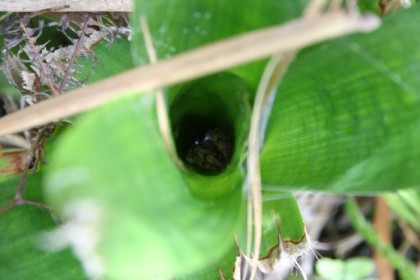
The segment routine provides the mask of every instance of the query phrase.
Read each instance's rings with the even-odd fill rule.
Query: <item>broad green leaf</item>
[[[263,180],[266,185],[279,186],[279,189],[305,189],[338,192],[367,192],[371,193],[405,187],[420,188],[420,174],[418,170],[420,163],[420,120],[419,104],[420,92],[420,80],[418,76],[420,69],[420,58],[419,37],[412,35],[420,33],[420,6],[396,13],[384,19],[383,26],[377,31],[368,35],[354,35],[315,47],[309,49],[301,53],[282,82],[274,104],[268,127],[265,146],[261,158]]]
[[[121,38],[116,38],[111,42],[104,41],[97,45],[93,48],[95,59],[82,57],[78,57],[78,63],[83,66],[78,68],[79,71],[78,76],[83,79],[88,76],[87,82],[92,83],[113,75],[115,75],[128,70],[134,66],[131,58],[129,54],[130,52],[130,43],[127,39]]]
[[[209,201],[197,199],[192,196],[179,171],[166,153],[156,123],[152,95],[134,97],[116,102],[83,117],[61,142],[55,154],[51,170],[46,182],[49,201],[64,214],[67,221],[75,220],[73,226],[77,229],[88,229],[97,239],[82,235],[71,240],[73,247],[77,248],[82,241],[92,245],[91,250],[78,253],[88,275],[101,275],[106,278],[133,279],[151,279],[191,273],[214,261],[225,253],[232,244],[233,235],[241,216],[242,195],[240,188],[217,200]],[[91,210],[92,218],[85,223],[83,219],[77,220]],[[91,267],[98,260],[99,266]],[[58,238],[66,238],[58,232]]]

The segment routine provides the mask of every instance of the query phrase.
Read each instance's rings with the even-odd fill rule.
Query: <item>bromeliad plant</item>
[[[378,25],[377,17],[361,16],[354,10],[334,11],[334,0],[324,13],[319,1],[313,1],[305,10],[303,18],[287,23],[301,14],[306,1],[260,1],[136,1],[131,15],[132,41],[117,38],[109,45],[106,39],[119,34],[101,21],[89,30],[91,16],[84,17],[85,25],[78,23],[79,39],[72,43],[77,46],[93,38],[96,30],[111,32],[82,50],[95,59],[85,59],[74,51],[69,69],[75,69],[53,78],[25,65],[25,73],[43,86],[29,87],[33,98],[42,88],[56,89],[58,96],[65,87],[66,75],[78,82],[88,75],[94,84],[37,104],[0,120],[0,134],[5,135],[85,111],[112,99],[118,99],[73,120],[71,126],[53,138],[41,150],[39,138],[29,138],[31,163],[38,162],[31,151],[45,150],[47,166],[41,166],[40,172],[27,174],[29,166],[24,165],[22,178],[1,175],[3,203],[14,197],[2,210],[0,226],[2,232],[0,262],[7,264],[0,268],[0,275],[6,277],[27,278],[37,274],[40,278],[167,279],[211,279],[222,277],[238,279],[255,278],[272,271],[279,262],[291,266],[310,250],[310,239],[306,233],[296,200],[290,191],[301,190],[372,194],[408,187],[419,189],[420,138],[419,83],[416,76],[420,68],[420,50],[417,45],[419,6],[385,17],[380,29],[367,35],[352,35],[297,51],[312,44],[358,31],[373,31]],[[155,106],[155,96],[148,91],[166,87],[166,106]],[[58,226],[51,222],[50,214],[30,205],[45,207],[42,192],[46,202],[63,221]],[[283,26],[266,29],[190,52],[219,40],[285,22]],[[0,167],[5,170],[11,164],[10,157],[1,156]],[[150,63],[156,64],[113,76],[119,72]],[[21,52],[14,53],[5,45],[16,65]],[[46,56],[27,55],[41,65]],[[167,113],[170,122],[165,125],[157,115]],[[150,31],[139,23],[142,16],[148,19]],[[14,73],[12,82],[19,81],[21,70]],[[50,250],[71,248],[78,262],[68,250],[56,252]],[[245,64],[274,54],[269,62],[263,60]],[[281,200],[269,199],[280,194]],[[28,90],[27,81],[21,89]],[[63,86],[53,86],[59,80]],[[96,63],[93,73],[89,67]]]

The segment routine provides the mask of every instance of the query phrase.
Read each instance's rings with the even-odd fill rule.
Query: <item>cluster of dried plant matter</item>
[[[4,41],[2,52],[2,69],[10,83],[20,92],[20,102],[14,101],[12,97],[6,93],[0,94],[0,106],[1,116],[35,104],[41,101],[79,87],[83,85],[95,66],[97,59],[92,49],[97,44],[103,41],[111,43],[118,37],[131,38],[131,31],[123,15],[114,19],[111,14],[91,13],[76,13],[48,14],[48,10],[35,13],[10,13],[0,19],[1,23],[0,34]],[[35,171],[44,154],[43,144],[55,129],[55,123],[40,126],[12,135],[5,135],[0,137],[0,157],[8,159],[9,165],[0,169],[0,174],[19,173],[21,177],[15,196],[8,204],[0,209],[0,214],[17,205],[28,204],[43,206],[34,202],[27,202],[22,196],[27,174],[31,171]],[[84,65],[93,65],[92,69],[83,69]],[[82,64],[80,58],[84,58]]]
[[[110,19],[104,14],[75,13],[71,14],[54,14],[53,19],[49,20],[35,16],[36,14],[15,14],[7,15],[0,30],[0,34],[4,39],[4,47],[2,51],[2,62],[3,70],[9,80],[19,91],[23,95],[21,106],[38,102],[53,95],[58,95],[68,90],[82,86],[86,78],[81,76],[80,70],[83,66],[77,61],[77,57],[84,57],[92,61],[95,66],[96,59],[91,47],[103,40],[111,42],[118,36],[130,36],[130,29],[124,26],[118,26],[116,22]],[[42,35],[48,31],[63,38],[64,42],[60,43],[45,40]]]

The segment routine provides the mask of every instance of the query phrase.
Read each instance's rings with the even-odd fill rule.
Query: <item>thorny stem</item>
[[[63,93],[65,85],[72,69],[74,61],[77,55],[77,53],[82,43],[85,36],[85,34],[90,18],[90,14],[87,14],[84,24],[80,32],[80,35],[78,40],[75,46],[74,52],[73,52],[67,67],[65,74],[61,83],[58,91],[60,94]]]
[[[33,50],[34,50],[35,56],[38,60],[39,63],[42,71],[43,71],[46,76],[47,81],[50,88],[54,96],[58,96],[59,94],[54,84],[51,80],[50,74],[48,72],[41,58],[40,59],[39,49],[35,46],[31,36],[29,34],[25,26],[22,21],[20,21],[20,25],[25,34],[27,38],[28,42]]]

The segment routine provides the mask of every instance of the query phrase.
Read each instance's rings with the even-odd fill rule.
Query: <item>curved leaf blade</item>
[[[93,247],[92,251],[79,253],[79,257],[90,276],[101,275],[108,278],[124,278],[147,279],[159,277],[179,276],[193,272],[216,260],[220,256],[231,246],[235,229],[241,212],[242,198],[240,188],[221,199],[212,202],[195,199],[191,195],[179,171],[167,155],[159,134],[154,113],[153,95],[121,100],[81,118],[79,123],[62,140],[56,152],[46,184],[47,197],[52,204],[63,213],[68,220],[75,219],[74,229],[92,229],[92,233],[98,239],[91,239],[84,235],[68,241],[77,249],[81,240],[87,241]],[[76,220],[87,213],[92,213],[92,220]],[[98,260],[101,265],[92,269],[91,264]],[[60,238],[66,238],[58,232]]]
[[[420,6],[397,13],[386,18],[381,29],[367,36],[356,35],[308,49],[299,56],[282,83],[272,110],[266,140],[261,159],[263,180],[268,185],[276,185],[283,189],[306,189],[339,192],[375,192],[404,187],[420,187],[420,174],[417,169],[420,164],[420,118],[419,110],[420,84],[418,77],[420,69],[420,51],[418,47],[418,37],[412,35],[420,32],[418,21]]]

